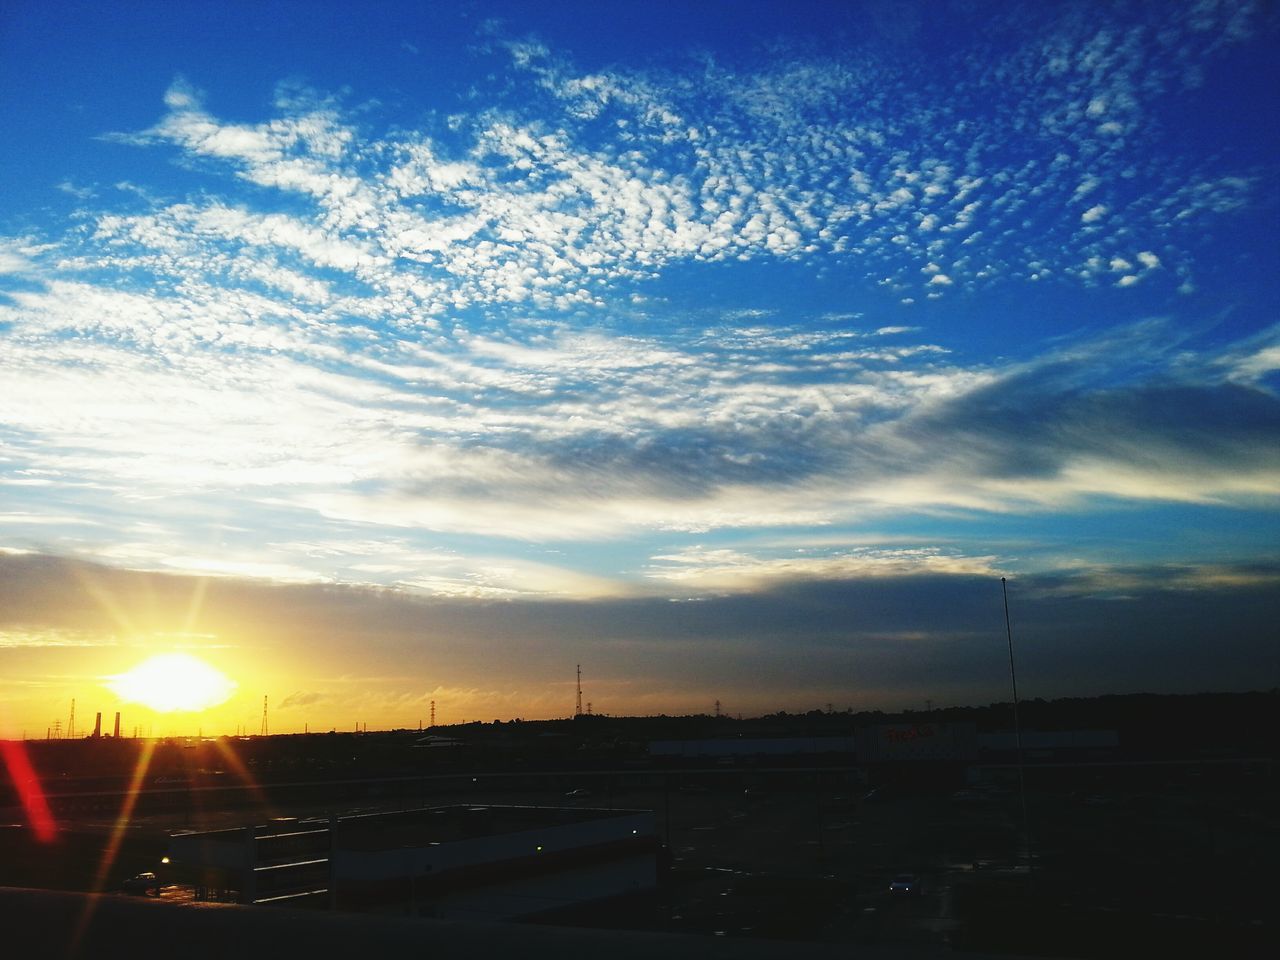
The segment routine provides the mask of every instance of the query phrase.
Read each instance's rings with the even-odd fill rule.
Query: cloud
[[[1160,359],[1127,366],[1075,338],[1075,360],[1024,339],[1017,361],[976,359],[933,310],[936,299],[1011,293],[1021,283],[1173,289],[1184,280],[1206,222],[1241,216],[1268,183],[1265,171],[1233,169],[1192,149],[1173,155],[1156,119],[1176,104],[1185,70],[1242,41],[1252,20],[1182,9],[1113,22],[1053,11],[1042,33],[997,16],[990,27],[1022,38],[980,62],[967,50],[940,58],[926,79],[869,46],[826,52],[783,44],[754,60],[705,55],[656,67],[586,68],[538,42],[496,42],[507,58],[456,114],[398,126],[376,107],[284,84],[268,116],[232,122],[187,80],[174,82],[152,127],[114,138],[137,150],[174,156],[201,180],[175,197],[133,188],[83,198],[83,216],[58,237],[0,240],[5,365],[3,446],[4,530],[15,548],[107,557],[121,565],[303,583],[368,582],[450,597],[615,596],[652,588],[637,568],[591,572],[533,552],[534,543],[606,543],[630,536],[687,538],[654,555],[688,558],[688,539],[710,532],[842,524],[901,510],[1034,511],[1096,499],[1235,503],[1275,495],[1273,398],[1261,382],[1274,368],[1274,343],[1228,343],[1193,369],[1148,339],[1119,347]],[[705,582],[860,575],[867,556],[786,559],[744,551],[730,563],[664,562]],[[770,284],[830,285],[840,276],[840,310],[814,321],[801,301],[706,306],[704,293]],[[922,325],[904,327],[887,314],[909,306]],[[1084,323],[1072,308],[1050,336]]]
[[[80,200],[87,200],[96,196],[96,191],[92,188],[88,187],[78,186],[69,181],[63,181],[57,184],[57,189],[74,197]]]
[[[327,694],[316,692],[303,692],[299,691],[287,695],[278,705],[278,709],[285,710],[311,706],[322,703],[329,698]]]
[[[963,245],[972,248],[945,273],[961,290],[991,286],[999,276],[1061,273],[1117,234],[1153,242],[1199,211],[1225,212],[1245,203],[1256,186],[1247,173],[1195,180],[1165,157],[1136,172],[1133,158],[1099,146],[1073,161],[1061,144],[1104,115],[1131,131],[1200,44],[1215,42],[1211,31],[1183,36],[1162,21],[1133,28],[1174,30],[1158,45],[1065,15],[1054,18],[1052,63],[1064,56],[1064,68],[1023,79],[1018,72],[1047,58],[1036,41],[983,70],[960,55],[939,65],[939,81],[922,83],[880,58],[803,56],[788,49],[753,70],[705,59],[663,72],[619,69],[586,73],[542,44],[506,41],[515,78],[547,93],[522,109],[476,110],[446,136],[430,127],[374,134],[365,115],[316,92],[283,85],[277,96],[277,116],[254,124],[218,119],[192,84],[179,79],[166,94],[167,115],[147,131],[116,137],[140,148],[175,145],[190,164],[256,185],[294,209],[289,214],[246,210],[216,195],[190,198],[143,214],[101,213],[96,238],[114,263],[134,262],[161,277],[183,278],[215,268],[220,280],[308,290],[307,298],[336,316],[393,313],[412,326],[481,303],[563,310],[599,303],[610,286],[651,279],[676,264],[808,260],[821,253],[863,267],[869,276],[897,275]],[[1027,205],[1064,205],[1096,192],[1107,196],[1080,214],[1080,224],[1048,223],[1012,247],[996,241],[1023,222]],[[931,121],[942,96],[963,116],[1003,100],[1015,75],[1030,95],[963,136]],[[1026,126],[1025,110],[1049,110],[1051,136],[1029,153],[1010,157],[997,150]],[[108,262],[86,250],[77,259],[82,270]],[[1145,90],[1131,83],[1135,73],[1153,78]]]
[[[0,629],[0,649],[33,648],[95,647],[116,644],[116,639],[91,632],[55,628],[39,627],[32,629]]]
[[[732,593],[758,591],[772,584],[800,581],[814,581],[948,575],[993,575],[993,557],[968,557],[931,547],[889,549],[861,548],[854,551],[829,552],[807,548],[796,549],[785,555],[761,556],[724,548],[711,549],[691,547],[674,554],[654,556],[648,570],[649,577],[676,585],[686,585],[695,590]]]
[[[1273,454],[1275,437],[1280,434],[1280,403],[1272,393],[1221,382],[1140,381],[1126,386],[1090,386],[1091,379],[1102,375],[1095,356],[1086,364],[1083,357],[1061,362],[1047,362],[1011,373],[894,425],[894,442],[906,444],[922,464],[930,459],[961,502],[965,488],[989,490],[992,505],[1026,500],[1061,505],[1091,496],[1212,502],[1275,496],[1280,490],[1280,459]]]
[[[748,713],[800,708],[856,696],[856,706],[895,709],[929,696],[963,704],[1007,699],[1007,656],[999,579],[991,573],[931,572],[773,581],[760,589],[676,604],[663,597],[582,602],[520,601],[500,604],[416,599],[399,592],[313,586],[274,587],[225,580],[209,585],[197,616],[204,631],[252,637],[257,665],[254,683],[292,715],[384,718],[385,723],[410,727],[437,701],[439,721],[568,715],[573,705],[573,663],[584,663],[585,683],[598,711],[615,713],[704,711],[715,697]],[[1274,675],[1277,564],[1075,566],[1025,576],[1010,570],[1009,597],[1026,695],[1047,697],[1107,692],[1255,689],[1259,678]],[[0,557],[0,630],[20,618],[40,629],[76,619],[75,629],[91,630],[111,621],[84,589],[87,582],[106,589],[125,608],[133,597],[149,596],[155,618],[188,621],[195,580],[132,574],[62,560]],[[350,673],[350,651],[357,646],[363,658],[359,674]],[[83,659],[83,648],[45,655]],[[10,664],[25,651],[0,650]],[[270,663],[287,663],[285,671],[271,673]]]

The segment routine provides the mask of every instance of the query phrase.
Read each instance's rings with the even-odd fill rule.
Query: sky
[[[1280,235],[1280,15],[1273,4],[1240,2],[459,3],[9,3],[0,10],[0,721],[0,736],[43,736],[78,703],[77,735],[97,710],[154,735],[259,731],[267,696],[271,731],[406,727],[438,722],[571,716],[578,663],[593,713],[634,714],[914,708],[1009,699],[1004,576],[1023,697],[1273,688],[1280,673]],[[140,662],[180,651],[223,673],[230,698],[206,709],[153,710],[120,682]]]

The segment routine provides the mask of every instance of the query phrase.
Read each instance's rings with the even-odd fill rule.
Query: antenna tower
[[[436,724],[436,704],[434,700],[431,700],[430,705],[430,725],[433,729]]]
[[[260,735],[264,737],[268,735],[268,697],[264,694],[263,701],[263,709]]]
[[[70,714],[67,731],[67,736],[69,740],[74,737],[75,711],[75,698],[72,698]]]
[[[577,666],[577,690],[575,716],[580,716],[583,712],[583,706],[581,680],[581,668],[579,663]]]

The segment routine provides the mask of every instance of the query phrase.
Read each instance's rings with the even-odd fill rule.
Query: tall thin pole
[[[579,663],[577,666],[577,690],[575,716],[580,716],[583,712],[583,707],[581,681],[581,668]]]
[[[1017,689],[1011,628],[1007,592],[1006,577],[1001,578],[1009,656],[1014,712],[1015,737],[1023,824],[1023,841],[1027,858],[1028,872],[1032,869],[1028,810],[1026,797],[1023,752],[1019,714],[1019,701]]]

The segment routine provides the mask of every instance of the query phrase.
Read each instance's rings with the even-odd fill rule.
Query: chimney
[[[97,712],[96,717],[94,730],[92,735],[95,740],[101,737],[101,712]]]
[[[121,739],[120,738],[120,712],[118,709],[116,712],[116,731],[114,735],[117,740]]]

